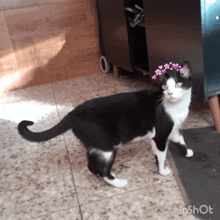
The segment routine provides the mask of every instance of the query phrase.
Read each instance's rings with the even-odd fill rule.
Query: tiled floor
[[[104,96],[126,91],[133,91],[150,85],[140,80],[126,76],[121,76],[118,80],[114,80],[113,74],[106,75],[99,73],[88,76],[32,87],[3,94],[0,101],[0,220],[50,219],[93,220],[122,220],[135,219],[139,220],[154,219],[163,219],[167,220],[174,219],[197,219],[189,214],[180,214],[180,209],[185,205],[173,173],[165,178],[158,174],[154,158],[149,142],[142,141],[128,144],[119,150],[113,169],[117,176],[128,179],[128,185],[124,188],[115,188],[107,184],[91,174],[87,168],[85,151],[82,145],[70,131],[45,143],[33,143],[23,140],[17,132],[17,123],[25,119],[37,122],[31,129],[35,131],[39,131],[49,128],[55,124],[68,112],[74,107],[86,100],[97,97]],[[210,113],[206,105],[201,103],[194,103],[184,128],[201,127],[213,124]],[[170,167],[169,158],[167,163]]]

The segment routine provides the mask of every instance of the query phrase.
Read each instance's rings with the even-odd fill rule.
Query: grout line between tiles
[[[67,211],[73,208],[76,208],[78,206],[72,206],[72,207],[61,209],[58,211],[50,212],[49,214],[51,214],[58,213],[63,211]],[[34,220],[38,220],[39,217],[44,217],[48,215],[48,213],[47,214],[39,215],[35,218],[32,219]],[[0,220],[2,220],[1,218]]]
[[[73,171],[71,165],[70,157],[69,154],[69,150],[68,152],[66,141],[64,135],[63,136],[62,134],[63,138],[64,141],[67,154],[67,156],[68,160],[71,173],[72,178],[72,182],[74,186],[76,193],[77,200],[78,204],[79,211],[81,218],[81,220],[83,220],[83,217],[80,203],[78,194],[76,185],[74,179]],[[58,114],[59,120],[61,120],[61,118],[58,110],[57,101],[55,96],[53,87],[53,83],[50,83],[51,85],[52,92],[53,96],[56,106],[56,107]]]
[[[116,194],[113,195],[105,198],[94,200],[80,204],[80,206],[82,206],[97,202],[113,198],[119,196],[120,196],[131,193],[145,189],[147,189],[153,186],[154,185],[149,185],[142,187],[128,191],[122,193]],[[158,182],[157,184],[159,184]]]
[[[83,220],[83,217],[80,203],[78,194],[77,189],[74,178],[73,171],[71,165],[71,163],[68,150],[67,147],[66,141],[64,135],[63,137],[64,141],[67,154],[69,164],[72,178],[72,180],[76,193],[77,200],[80,214],[82,220]]]

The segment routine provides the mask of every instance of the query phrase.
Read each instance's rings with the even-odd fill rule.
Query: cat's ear
[[[185,70],[185,72],[180,74],[182,75],[182,76],[187,78],[191,76],[191,67],[189,62],[188,61],[184,61],[182,64],[182,68],[186,69]]]

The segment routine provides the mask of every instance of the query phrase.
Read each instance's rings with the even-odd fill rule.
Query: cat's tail
[[[18,131],[21,136],[25,139],[34,142],[39,142],[46,141],[55,137],[61,134],[70,129],[70,126],[68,126],[68,122],[67,117],[69,116],[67,116],[62,120],[58,123],[58,124],[51,128],[45,131],[41,132],[33,132],[28,129],[27,126],[30,126],[34,124],[34,122],[30,121],[23,121],[19,123],[18,127]]]

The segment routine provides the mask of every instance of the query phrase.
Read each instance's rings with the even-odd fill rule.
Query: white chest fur
[[[184,98],[176,102],[170,102],[166,100],[164,100],[164,107],[166,112],[172,119],[174,123],[174,128],[175,130],[180,128],[180,127],[187,117],[189,112],[189,107],[191,100],[191,89],[190,89],[184,94]]]

